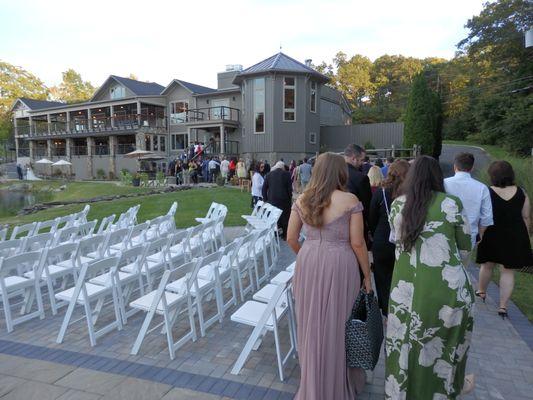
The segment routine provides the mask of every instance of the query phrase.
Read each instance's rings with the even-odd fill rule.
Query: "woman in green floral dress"
[[[459,199],[444,193],[442,173],[437,160],[424,156],[416,159],[409,172],[404,185],[404,194],[393,202],[390,212],[390,220],[396,239],[396,261],[392,280],[386,342],[386,398],[396,400],[437,400],[454,399],[462,393],[473,389],[473,378],[465,379],[465,369],[473,326],[472,309],[474,295],[470,281],[461,261],[460,250],[471,251],[469,228],[462,215],[462,205]]]

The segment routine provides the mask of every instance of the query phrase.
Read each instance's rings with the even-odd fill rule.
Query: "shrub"
[[[104,180],[106,178],[106,174],[104,170],[103,169],[99,169],[96,171],[96,175],[97,179],[102,180]]]

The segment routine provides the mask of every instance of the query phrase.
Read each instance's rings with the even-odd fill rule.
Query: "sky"
[[[332,59],[339,50],[350,56],[359,53],[374,59],[384,54],[399,54],[421,58],[430,56],[452,58],[457,44],[466,34],[464,26],[468,19],[481,11],[483,0],[307,0],[224,1],[198,0],[105,0],[80,1],[76,0],[0,0],[0,60],[22,67],[36,75],[50,87],[61,82],[61,73],[71,67],[97,87],[110,75],[128,76],[131,72],[141,80],[157,82],[165,86],[174,78],[216,88],[216,73],[224,71],[227,64],[241,64],[246,68],[282,50],[286,54],[301,61],[312,59],[315,64]]]

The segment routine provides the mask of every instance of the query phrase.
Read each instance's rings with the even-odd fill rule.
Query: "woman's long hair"
[[[346,162],[342,156],[329,152],[320,155],[317,159],[312,171],[311,179],[300,199],[300,207],[303,218],[307,224],[316,227],[321,227],[323,224],[323,211],[330,205],[332,193],[336,190],[344,190],[348,178]]]
[[[444,192],[443,176],[439,164],[434,158],[427,156],[421,156],[416,159],[410,168],[406,178],[402,187],[403,192],[406,196],[406,201],[402,213],[402,217],[400,241],[404,250],[409,251],[411,250],[423,229],[428,210],[430,203],[434,196],[434,192]]]
[[[369,179],[371,187],[378,187],[382,184],[383,180],[383,175],[381,170],[378,166],[374,165],[369,170],[367,175]]]
[[[383,182],[382,186],[386,189],[391,189],[391,194],[393,200],[402,194],[401,187],[406,178],[410,165],[406,160],[395,160],[389,167],[386,178]]]

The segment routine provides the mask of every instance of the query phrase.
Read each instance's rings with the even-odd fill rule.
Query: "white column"
[[[69,129],[71,128],[70,125],[70,113],[68,110],[66,113],[66,132],[69,133],[70,133],[71,130]]]
[[[141,124],[141,115],[140,117],[141,111],[141,105],[140,101],[138,101],[136,102],[137,110],[137,122],[140,128]]]
[[[34,132],[34,130],[32,116],[29,116],[29,135],[32,136],[33,136]]]
[[[113,105],[110,105],[110,115],[111,119],[110,120],[111,124],[110,124],[113,129],[115,127],[114,114],[114,109]]]
[[[51,132],[51,115],[49,114],[47,114],[47,127],[48,133],[50,136]]]
[[[53,140],[49,139],[47,141],[47,157],[49,160],[52,156],[52,141]]]
[[[28,141],[29,145],[29,156],[32,161],[33,161],[34,157],[34,148],[35,142],[33,140],[29,140],[31,141]],[[16,142],[18,142],[18,139],[16,139]]]
[[[221,154],[225,154],[225,144],[224,129],[224,125],[221,125],[220,128],[220,152]]]

